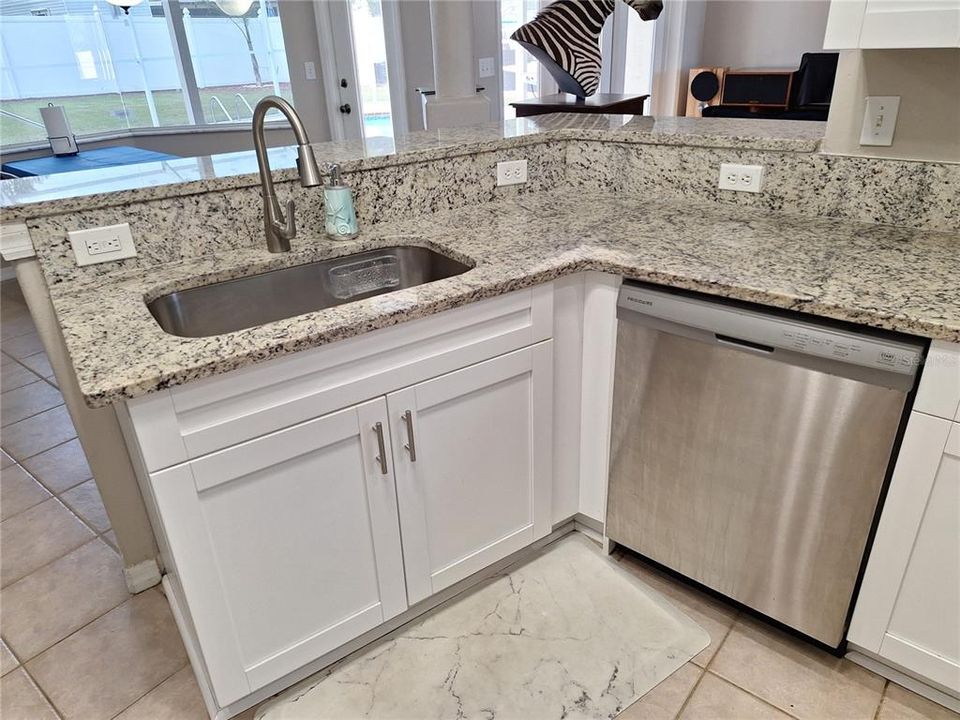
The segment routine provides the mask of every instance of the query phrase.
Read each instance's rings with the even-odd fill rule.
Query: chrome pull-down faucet
[[[296,236],[295,207],[292,199],[287,202],[285,216],[276,196],[265,143],[264,128],[265,116],[270,109],[277,109],[286,117],[294,133],[298,146],[297,167],[302,187],[313,187],[322,184],[322,178],[300,117],[289,102],[279,96],[267,96],[260,100],[254,109],[252,125],[264,206],[264,227],[268,251],[275,253],[290,251],[290,240]]]

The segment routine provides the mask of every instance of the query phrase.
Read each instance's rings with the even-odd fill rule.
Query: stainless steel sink
[[[383,248],[179,291],[156,298],[146,305],[164,331],[180,337],[205,337],[227,333],[405,288],[411,287],[461,274],[471,269],[468,265],[424,247],[406,246]]]

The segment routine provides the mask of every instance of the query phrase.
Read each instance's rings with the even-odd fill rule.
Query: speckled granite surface
[[[828,217],[951,232],[960,228],[960,164],[918,162],[824,155],[819,153],[787,153],[755,148],[670,147],[622,144],[612,139],[605,142],[596,141],[569,143],[567,153],[567,176],[570,183],[625,192],[650,193],[664,199],[707,201],[812,217]],[[732,192],[718,189],[717,172],[721,162],[764,166],[764,175],[761,193]]]
[[[826,124],[813,122],[722,119],[665,118],[560,114],[512,120],[467,128],[414,132],[397,139],[376,137],[366,141],[314,143],[314,151],[319,163],[340,162],[347,173],[407,163],[431,161],[493,150],[504,150],[559,141],[614,139],[625,143],[733,148],[744,147],[791,152],[814,152],[819,146]],[[253,152],[242,152],[48,176],[0,181],[0,222],[22,219],[223,190],[258,186],[256,159]],[[275,148],[268,151],[276,182],[289,182],[295,178],[295,149]]]
[[[256,246],[153,268],[149,273],[133,268],[52,286],[53,300],[81,388],[90,405],[99,406],[426,315],[580,271],[595,270],[928,337],[960,341],[960,235],[871,225],[847,221],[774,215],[763,209],[657,200],[634,192],[607,193],[568,188],[495,201],[369,227],[354,241],[333,245],[325,239],[299,238],[293,253],[277,257]],[[177,289],[375,247],[398,244],[423,244],[477,265],[464,275],[217,337],[186,340],[163,333],[148,311],[143,300]]]

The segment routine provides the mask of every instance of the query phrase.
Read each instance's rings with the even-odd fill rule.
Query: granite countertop
[[[352,336],[584,270],[594,270],[932,338],[960,341],[960,258],[957,235],[843,221],[782,216],[732,206],[677,204],[641,197],[563,189],[369,227],[354,241],[335,243],[321,237],[295,239],[293,252],[277,257],[260,246],[144,272],[122,272],[52,287],[52,298],[86,403],[96,407]],[[143,302],[166,292],[352,252],[395,244],[426,245],[476,266],[459,276],[216,337],[189,339],[164,334]]]
[[[339,162],[346,172],[433,159],[473,154],[491,148],[502,149],[559,139],[725,148],[744,148],[809,153],[818,150],[826,123],[764,120],[571,114],[554,114],[463,128],[412,132],[397,139],[380,137],[359,141],[313,143],[314,153],[319,163]],[[0,181],[0,222],[6,222],[209,191],[255,186],[259,183],[256,155],[250,151],[50,175]],[[268,150],[275,181],[295,180],[296,147],[281,147]]]

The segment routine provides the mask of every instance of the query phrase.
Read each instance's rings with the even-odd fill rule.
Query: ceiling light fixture
[[[122,8],[126,14],[130,14],[129,13],[130,8],[139,4],[143,1],[141,0],[107,0],[108,4],[118,7]]]
[[[249,11],[253,3],[253,0],[215,0],[215,4],[227,15],[233,17],[242,17]]]

